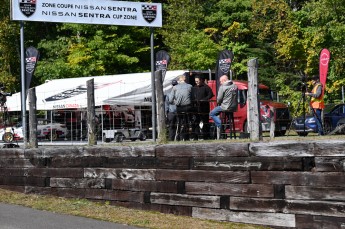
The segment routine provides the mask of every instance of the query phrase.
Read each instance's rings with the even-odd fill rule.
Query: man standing
[[[186,132],[189,120],[189,115],[191,111],[192,107],[191,100],[191,93],[192,85],[188,84],[185,82],[186,78],[184,75],[180,75],[179,78],[179,83],[175,86],[173,88],[169,96],[169,102],[170,104],[174,104],[176,105],[176,109],[178,120],[180,126],[179,127],[181,130],[181,136],[180,136],[182,140],[186,140],[188,137],[187,130]]]
[[[176,105],[174,104],[170,104],[169,101],[169,96],[166,96],[165,105],[166,116],[167,118],[169,129],[169,141],[174,141],[176,132],[176,118],[177,120],[176,113]],[[173,88],[178,84],[177,80],[172,80],[172,84]]]
[[[217,102],[218,106],[216,107],[210,112],[210,116],[213,120],[217,128],[217,139],[220,139],[221,125],[222,125],[221,121],[219,117],[219,114],[224,111],[234,112],[237,111],[237,104],[238,106],[237,97],[237,93],[238,89],[236,85],[231,81],[229,80],[227,75],[224,75],[220,77],[220,82],[221,86],[219,88],[217,98]]]
[[[194,110],[195,116],[195,120],[194,124],[195,126],[193,129],[194,133],[198,138],[199,134],[202,139],[208,139],[209,135],[209,117],[210,107],[209,100],[214,96],[212,90],[205,82],[204,77],[203,79],[200,75],[196,75],[198,76],[195,76],[195,81],[196,85],[192,88],[192,96],[194,105],[196,109]]]
[[[323,87],[319,80],[319,76],[316,75],[312,77],[312,80],[313,88],[311,92],[307,92],[304,94],[311,97],[310,104],[311,108],[315,111],[313,111],[316,121],[318,129],[318,135],[324,135],[322,124],[322,111],[324,108],[324,100],[323,98],[324,96],[322,92],[323,91],[322,88]]]

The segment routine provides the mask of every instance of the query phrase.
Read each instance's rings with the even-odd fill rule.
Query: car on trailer
[[[121,129],[116,129],[104,130],[102,131],[103,141],[108,142],[113,141],[118,142],[122,142],[122,141],[127,139],[133,141],[135,141],[139,139],[141,141],[145,141],[147,137],[146,132],[146,131],[141,129],[135,128],[131,129],[125,128]]]

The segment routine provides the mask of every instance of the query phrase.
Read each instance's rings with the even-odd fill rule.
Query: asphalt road
[[[134,227],[113,223],[102,221],[81,217],[66,215],[59,214],[45,211],[41,211],[25,207],[0,203],[0,228],[3,229],[138,229],[138,227]]]

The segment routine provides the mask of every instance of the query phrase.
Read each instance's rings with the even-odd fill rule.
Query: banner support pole
[[[21,56],[21,102],[22,120],[23,140],[24,143],[23,146],[25,150],[27,143],[27,138],[26,111],[26,94],[25,75],[25,60],[24,41],[24,22],[22,21],[20,21],[20,36]]]
[[[151,80],[152,98],[152,138],[155,143],[156,141],[156,105],[155,80],[155,72],[154,53],[154,28],[152,27],[150,27],[150,37],[151,55]]]

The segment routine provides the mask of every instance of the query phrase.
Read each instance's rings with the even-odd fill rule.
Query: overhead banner
[[[216,67],[216,74],[215,76],[217,93],[218,93],[219,83],[220,85],[219,80],[222,75],[226,75],[229,76],[229,73],[234,56],[233,52],[225,49],[219,53],[217,62]]]
[[[120,1],[98,0],[53,0],[11,0],[11,20],[30,21],[55,22],[68,23],[99,24],[114,25],[137,26],[162,27],[162,7],[161,3],[151,3]]]
[[[331,56],[331,55],[328,49],[322,49],[320,53],[319,70],[320,82],[322,83],[323,87],[322,87],[323,89],[322,94],[324,94],[325,86],[326,86],[326,82],[328,71],[328,67]]]
[[[156,65],[156,71],[161,70],[162,70],[162,82],[164,82],[165,76],[169,62],[170,62],[170,56],[167,51],[161,50],[156,53],[156,62],[155,67]]]
[[[26,89],[27,91],[30,87],[31,82],[33,74],[35,70],[36,66],[39,56],[39,52],[36,48],[32,47],[30,47],[26,49],[25,56],[25,73]]]

